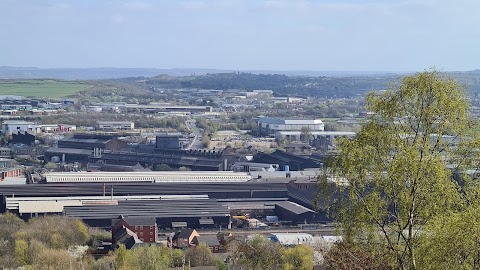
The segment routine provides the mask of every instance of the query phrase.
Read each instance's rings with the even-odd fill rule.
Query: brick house
[[[16,161],[12,159],[8,159],[0,158],[0,181],[1,181],[8,177],[18,177],[23,176],[23,172],[22,168],[17,166]]]
[[[117,239],[115,239],[116,234],[119,229],[123,228],[123,226],[127,228],[136,234],[141,241],[145,243],[154,243],[158,242],[158,230],[155,218],[151,217],[125,217],[121,215],[116,219],[112,219],[112,244],[116,243]]]
[[[223,247],[220,243],[218,238],[217,235],[209,235],[205,236],[198,236],[194,237],[193,241],[192,241],[195,246],[197,246],[202,243],[206,244],[210,249],[212,252],[213,253],[219,253],[224,252]]]
[[[119,245],[122,244],[127,248],[125,249],[131,249],[143,244],[144,242],[139,239],[137,235],[126,227],[122,226],[116,230],[114,237],[115,241],[114,249],[118,248]]]
[[[174,248],[185,249],[195,245],[194,240],[196,237],[200,236],[198,232],[194,229],[182,229],[174,234],[171,240],[169,241],[169,239],[166,241],[170,242],[169,245],[170,245]]]

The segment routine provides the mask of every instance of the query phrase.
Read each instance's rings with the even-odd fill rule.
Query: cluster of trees
[[[260,235],[257,235],[249,240],[230,243],[230,247],[232,254],[232,264],[238,266],[242,266],[250,270],[272,270],[276,269],[295,270],[312,270],[315,263],[314,260],[314,251],[312,247],[305,245],[299,245],[290,248],[286,248],[279,244],[271,241],[265,237]]]
[[[219,269],[228,269],[223,260],[214,257],[209,247],[205,244],[201,244],[196,247],[190,248],[184,251],[179,249],[172,249],[165,246],[141,246],[127,251],[124,246],[120,246],[115,252],[105,257],[94,262],[93,269],[112,270],[116,269],[121,270],[150,270],[175,269],[187,269],[191,267],[206,266],[215,266]]]
[[[148,88],[144,81],[140,79],[138,80],[127,80],[117,79],[119,80],[99,81],[87,81],[92,85],[89,89],[79,92],[75,97],[79,99],[82,104],[89,105],[101,102],[118,102],[137,103],[148,104],[149,102],[162,101],[165,97],[165,96]]]
[[[92,264],[94,269],[156,269],[156,270],[177,268],[182,269],[186,269],[197,266],[216,266],[219,270],[227,269],[227,266],[220,257],[215,257],[211,252],[209,247],[203,243],[198,246],[190,248],[184,251],[177,249],[173,249],[163,246],[141,246],[131,250],[127,250],[122,246],[110,255],[96,261]],[[300,245],[290,248],[286,248],[277,243],[274,243],[262,235],[258,235],[251,239],[244,241],[238,241],[232,240],[227,243],[227,248],[231,254],[231,264],[239,269],[260,270],[276,269],[293,270],[311,270],[314,265],[314,252],[311,247],[304,245]]]
[[[67,251],[70,246],[81,245],[85,245],[90,238],[87,226],[80,221],[56,216],[33,218],[25,222],[13,214],[7,213],[0,216],[0,267],[13,268],[23,266],[32,269],[68,269],[69,264],[75,265],[79,264],[74,252]],[[55,267],[61,265],[68,267]]]
[[[332,175],[345,180],[349,184],[338,187],[328,184],[326,176],[321,178],[322,194],[331,195],[332,204],[329,210],[341,227],[346,243],[342,246],[338,246],[329,261],[333,269],[358,269],[359,261],[368,269],[480,269],[480,238],[479,234],[480,208],[480,184],[477,173],[467,173],[479,165],[478,152],[480,141],[477,133],[478,123],[469,116],[469,106],[464,89],[454,80],[444,77],[434,70],[404,78],[401,84],[385,92],[368,94],[366,105],[368,110],[376,113],[361,129],[355,139],[343,139],[338,142],[339,155],[330,165],[325,175]]]
[[[388,76],[384,76],[379,79],[373,76],[341,77],[318,77],[296,76],[290,76],[275,74],[230,73],[219,73],[215,74],[208,74],[200,76],[187,76],[183,77],[159,76],[146,80],[146,85],[162,88],[189,88],[212,89],[237,89],[246,90],[269,89],[274,90],[275,95],[286,96],[304,96],[334,98],[353,97],[365,94],[372,89],[386,89],[387,83],[396,77]]]
[[[172,249],[165,246],[150,245],[140,246],[128,251],[122,244],[118,249],[99,259],[95,259],[86,253],[87,249],[95,249],[96,243],[100,240],[108,240],[111,235],[107,232],[88,228],[82,221],[59,216],[50,216],[33,218],[25,222],[13,214],[7,213],[0,216],[0,267],[9,268],[25,267],[23,269],[50,269],[54,270],[81,269],[109,270],[120,269],[156,270],[177,268],[182,269],[198,266],[215,266],[219,269],[228,269],[221,256],[214,256],[207,244],[201,244],[186,250]],[[290,248],[286,248],[277,243],[272,242],[263,236],[258,235],[249,240],[241,241],[231,238],[227,241],[226,248],[230,252],[232,265],[254,270],[274,269],[297,270],[311,270],[314,264],[313,248],[303,245]]]

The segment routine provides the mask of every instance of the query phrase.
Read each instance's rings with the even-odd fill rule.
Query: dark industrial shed
[[[160,229],[172,228],[172,222],[186,222],[189,228],[227,227],[230,221],[230,213],[228,208],[219,203],[214,199],[193,200],[143,200],[119,201],[117,205],[101,205],[73,206],[65,207],[64,211],[66,216],[82,219],[87,224],[91,226],[105,228],[110,228],[111,224],[111,220],[116,218],[120,215],[125,215],[130,218],[141,217],[152,217],[156,219],[157,225]]]
[[[312,155],[298,155],[290,153],[285,152],[280,150],[277,150],[270,154],[261,152],[254,155],[253,161],[259,163],[279,164],[282,171],[287,165],[290,169],[288,170],[297,171],[303,170],[309,168],[320,168],[323,161],[321,157]]]
[[[275,214],[282,220],[287,220],[292,221],[293,224],[310,223],[325,221],[326,217],[324,213],[317,213],[311,209],[305,207],[296,203],[288,201],[282,201],[276,203],[275,208]]]

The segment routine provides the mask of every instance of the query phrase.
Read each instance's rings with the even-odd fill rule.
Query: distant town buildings
[[[124,130],[133,130],[135,127],[134,122],[122,121],[97,121],[97,130],[105,131]]]
[[[180,134],[160,134],[156,136],[156,148],[159,149],[166,149],[179,150],[184,148],[185,142],[184,137]]]
[[[265,135],[273,135],[277,132],[286,131],[302,132],[302,129],[307,129],[311,132],[320,131],[324,131],[324,123],[319,119],[284,119],[276,118],[262,117],[257,120],[258,130],[260,134]]]
[[[33,134],[37,133],[36,132],[36,124],[37,123],[18,120],[7,120],[2,123],[2,133],[7,136],[11,136],[13,134],[11,133],[16,133],[20,131],[23,132],[27,132]]]

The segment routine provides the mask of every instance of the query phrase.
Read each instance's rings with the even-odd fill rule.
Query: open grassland
[[[58,98],[70,96],[75,94],[80,91],[89,89],[93,86],[85,82],[68,81],[46,80],[0,80],[0,95],[15,95],[31,97],[35,97]]]

